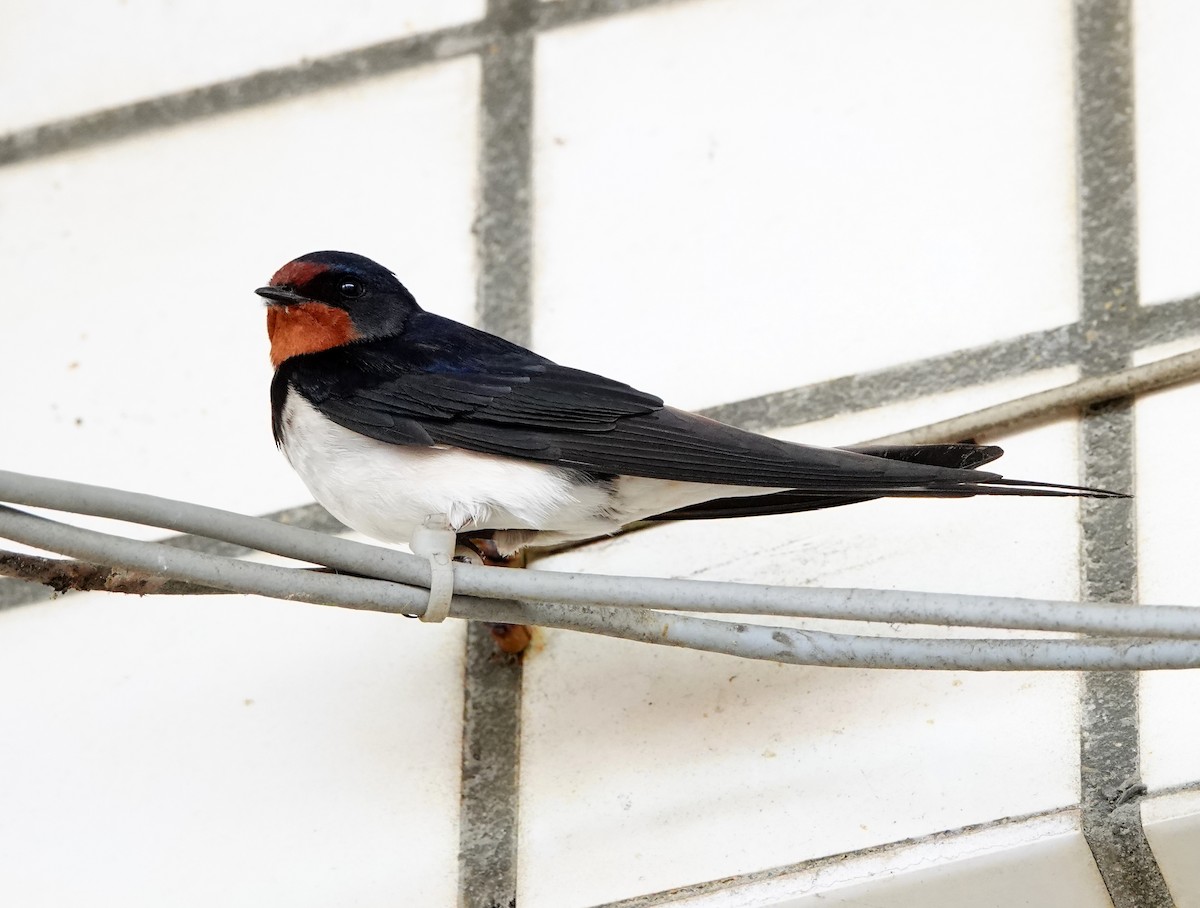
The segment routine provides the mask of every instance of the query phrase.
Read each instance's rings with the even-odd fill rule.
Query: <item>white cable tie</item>
[[[410,544],[413,553],[427,558],[431,568],[429,598],[425,612],[420,615],[420,620],[427,622],[443,622],[449,615],[454,586],[454,574],[451,559],[455,550],[457,538],[456,533],[450,529],[448,520],[445,515],[431,515],[413,533]]]

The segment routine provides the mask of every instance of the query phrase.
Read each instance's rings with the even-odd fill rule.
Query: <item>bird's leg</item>
[[[511,567],[524,567],[525,561],[523,553],[519,552],[510,556],[503,555],[492,537],[466,533],[458,535],[457,542],[458,548],[467,548],[471,554],[477,556],[478,562],[486,566]]]
[[[519,552],[510,556],[502,555],[492,537],[467,534],[459,534],[454,560],[466,563],[474,563],[486,566],[514,568],[523,568],[525,564],[524,552]],[[491,623],[489,628],[498,648],[507,654],[518,654],[524,652],[533,637],[529,626],[498,623]]]

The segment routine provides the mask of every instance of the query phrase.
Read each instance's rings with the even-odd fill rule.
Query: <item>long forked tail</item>
[[[960,469],[974,469],[999,459],[1004,453],[999,446],[958,443],[897,446],[869,445],[848,447],[844,450],[906,462]],[[1127,494],[1089,487],[1014,479],[996,478],[981,484],[974,494],[1063,497],[1128,498]]]
[[[1130,494],[1090,487],[1002,478],[983,483],[975,494],[1062,497],[1111,498],[1120,499],[1131,498]]]
[[[836,507],[885,497],[926,498],[962,498],[980,496],[1130,498],[1126,493],[1081,486],[1002,478],[992,477],[976,483],[935,484],[926,488],[890,491],[885,495],[862,494],[854,495],[788,491],[760,495],[717,499],[651,517],[649,520],[681,520],[773,515]],[[905,446],[861,446],[845,448],[854,452],[893,460],[959,469],[974,469],[998,459],[1004,453],[1000,447],[969,444],[941,444]]]

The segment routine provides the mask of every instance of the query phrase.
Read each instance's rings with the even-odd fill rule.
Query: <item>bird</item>
[[[493,555],[508,558],[528,546],[556,545],[609,535],[634,522],[727,518],[800,512],[890,497],[954,498],[995,495],[1125,497],[1122,493],[1071,485],[1011,479],[979,469],[1004,453],[1000,447],[972,443],[832,448],[803,445],[761,435],[663,404],[663,399],[616,380],[560,364],[498,336],[426,311],[390,270],[361,254],[321,250],[290,260],[254,293],[265,300],[273,378],[270,391],[274,440],[316,500],[348,527],[386,543],[405,543],[431,518],[444,518],[460,540],[485,541]]]

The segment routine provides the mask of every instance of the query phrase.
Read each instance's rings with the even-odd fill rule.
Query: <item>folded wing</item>
[[[729,513],[699,505],[667,517],[735,516],[736,501],[746,513],[768,513],[822,507],[880,496],[911,495],[955,497],[978,494],[1108,494],[1089,489],[1005,480],[999,474],[973,469],[999,455],[999,448],[947,446],[852,450],[805,446],[751,433],[663,405],[659,398],[595,374],[561,366],[493,336],[423,312],[402,336],[296,357],[282,364],[275,380],[301,393],[328,418],[351,430],[385,442],[406,445],[453,445],[481,453],[529,459],[605,476],[628,475],[668,480],[786,489],[790,492],[730,500]]]

